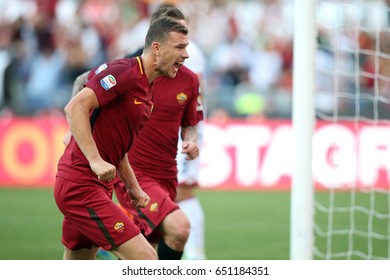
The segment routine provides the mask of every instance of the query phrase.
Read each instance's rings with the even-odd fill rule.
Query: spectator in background
[[[43,17],[44,18],[39,19],[35,27],[35,34],[37,41],[37,47],[36,52],[32,54],[27,64],[26,82],[24,86],[24,90],[22,99],[25,112],[31,109],[31,113],[58,108],[63,108],[69,98],[69,95],[64,87],[65,57],[58,51],[55,40],[53,26],[49,20]]]
[[[265,118],[265,110],[266,104],[265,99],[259,90],[251,82],[248,77],[248,73],[242,74],[242,80],[240,84],[235,87],[234,100],[233,100],[235,116],[238,117],[249,120],[254,120],[263,121]]]
[[[210,69],[214,75],[218,77],[218,83],[216,91],[216,95],[214,98],[224,105],[231,115],[234,115],[234,105],[232,101],[234,97],[234,88],[241,83],[243,75],[248,72],[250,65],[250,57],[252,57],[252,47],[240,35],[236,19],[233,15],[229,15],[228,22],[228,35],[225,41],[220,43],[218,47],[216,47],[210,55]]]
[[[390,32],[382,32],[380,35],[380,51],[388,56],[381,56],[379,60],[379,72],[381,77],[378,83],[379,90],[385,99],[388,100],[390,99],[390,59],[388,55],[390,54]],[[389,102],[379,102],[380,113],[380,117],[390,119],[390,106]],[[387,1],[388,5],[390,5],[390,1]],[[390,26],[390,19],[389,24]]]
[[[177,4],[190,17],[191,33],[192,39],[197,42],[208,59],[207,64],[208,78],[208,101],[210,114],[213,108],[222,106],[230,112],[234,110],[232,100],[236,84],[230,85],[229,81],[236,81],[237,76],[231,72],[225,75],[214,67],[213,60],[214,51],[221,41],[226,41],[227,49],[231,43],[227,38],[230,33],[227,28],[235,29],[240,40],[245,39],[250,46],[259,46],[258,42],[270,33],[281,33],[287,30],[286,26],[292,26],[289,22],[289,18],[276,26],[275,22],[280,23],[280,18],[286,18],[286,11],[291,11],[289,2],[284,0],[259,2],[255,1],[223,1],[219,0],[205,1],[173,0],[111,1],[93,0],[82,1],[66,0],[49,1],[45,0],[21,1],[0,1],[1,8],[0,17],[11,23],[16,20],[18,15],[26,21],[23,27],[21,38],[21,42],[27,53],[18,55],[14,61],[22,61],[17,68],[18,75],[12,75],[15,86],[11,87],[11,96],[16,99],[15,105],[22,105],[23,99],[18,92],[26,93],[23,88],[28,77],[25,70],[31,65],[25,60],[33,57],[32,53],[36,50],[34,44],[37,40],[33,31],[35,23],[35,16],[45,16],[51,21],[46,25],[56,28],[56,33],[61,29],[62,41],[69,40],[68,44],[62,43],[58,45],[58,35],[56,40],[55,53],[60,53],[65,62],[65,75],[58,86],[66,90],[58,94],[67,97],[71,87],[71,78],[67,79],[67,75],[79,70],[90,69],[106,61],[125,55],[126,39],[119,43],[119,38],[128,38],[127,34],[132,34],[130,41],[134,39],[133,34],[143,34],[135,31],[141,18],[145,24],[151,8],[159,4],[168,2]],[[80,60],[76,63],[72,56],[76,50],[76,40],[84,53],[84,61]],[[17,110],[17,114],[30,114],[33,110],[23,108]],[[251,60],[250,56],[241,56],[243,63],[249,65]],[[132,45],[127,50],[136,49],[136,44]],[[218,89],[214,89],[214,82],[218,84]],[[16,70],[14,62],[12,72]],[[251,16],[245,16],[248,11]],[[207,35],[202,32],[207,29]],[[73,69],[68,70],[68,66]]]
[[[30,52],[29,47],[33,50],[32,40],[27,40],[32,37],[26,21],[23,17],[19,17],[7,26],[9,29],[9,41],[7,46],[4,46],[4,52],[8,53],[10,61],[4,72],[4,113],[11,116],[14,114],[25,114],[25,109],[21,100],[23,95],[24,85],[27,69],[27,64],[26,62]],[[8,36],[1,36],[3,40]]]
[[[6,72],[10,65],[12,61],[12,57],[10,52],[7,48],[11,45],[12,35],[12,30],[10,26],[0,25],[0,116],[6,115],[9,109],[10,105],[10,97],[7,91],[6,87],[6,81],[7,77]]]
[[[124,25],[126,27],[118,36],[115,40],[115,48],[119,57],[125,56],[130,53],[136,53],[143,45],[143,39],[146,31],[150,25],[150,21],[152,10],[151,6],[148,4],[146,0],[137,1],[137,6],[135,7],[137,12],[137,19],[133,25],[127,21]]]

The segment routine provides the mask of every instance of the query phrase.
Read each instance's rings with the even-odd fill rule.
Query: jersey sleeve
[[[199,85],[199,87],[197,99],[197,103],[196,108],[198,121],[203,121],[204,119],[203,102],[203,93],[201,89],[202,89],[201,85]],[[199,77],[198,80],[199,82]]]
[[[184,114],[182,120],[181,126],[195,126],[199,121],[203,120],[203,113],[200,102],[201,102],[199,98],[200,96],[200,86],[198,77],[194,74],[192,80],[191,79],[191,84],[193,91],[193,93],[191,98],[184,111]]]
[[[94,91],[99,102],[99,106],[103,106],[108,103],[117,98],[126,91],[123,90],[123,85],[130,82],[123,77],[127,76],[123,73],[128,73],[129,66],[124,63],[114,62],[110,64],[103,64],[96,68],[91,70],[88,79],[88,81],[83,85],[90,88]]]

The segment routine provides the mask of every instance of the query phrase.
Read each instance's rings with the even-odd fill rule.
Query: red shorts
[[[72,250],[76,250],[84,248],[90,249],[94,245],[102,248],[106,250],[110,250],[129,240],[140,233],[140,231],[131,219],[125,214],[121,208],[112,201],[112,188],[107,188],[92,181],[83,184],[77,183],[61,177],[56,177],[54,189],[54,196],[58,207],[64,216],[62,231],[62,243],[68,248]]]
[[[162,235],[158,228],[160,224],[168,214],[175,210],[179,209],[179,208],[175,201],[176,193],[177,179],[174,178],[170,179],[156,179],[135,171],[136,176],[140,186],[150,197],[150,202],[146,208],[135,208],[131,206],[131,203],[124,184],[120,181],[115,184],[114,187],[115,194],[122,207],[132,216],[135,223],[149,242],[156,244]]]

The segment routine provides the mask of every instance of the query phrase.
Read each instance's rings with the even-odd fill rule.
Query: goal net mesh
[[[313,176],[324,178],[321,182],[316,181],[314,225],[314,259],[390,259],[390,194],[389,190],[390,172],[390,9],[390,1],[380,0],[346,0],[342,1],[318,0],[316,10],[316,18],[318,29],[316,60],[316,109],[317,127],[322,126],[321,133],[316,133],[313,139]],[[317,159],[322,154],[323,161]]]

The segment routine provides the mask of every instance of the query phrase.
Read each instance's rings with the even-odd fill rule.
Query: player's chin
[[[177,74],[177,71],[171,71],[168,73],[168,77],[171,78],[175,78]]]
[[[179,66],[175,65],[168,71],[168,76],[171,78],[175,78],[179,70]]]

